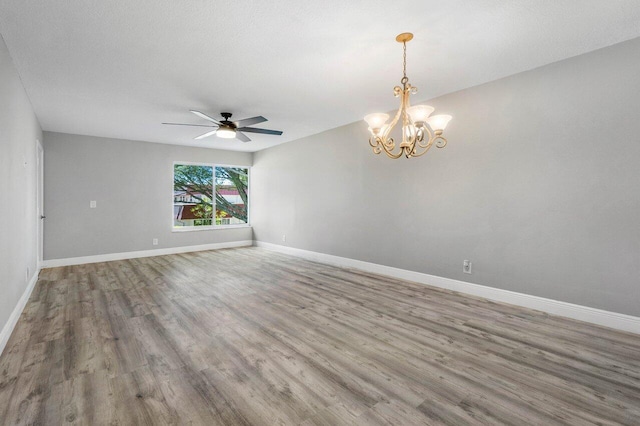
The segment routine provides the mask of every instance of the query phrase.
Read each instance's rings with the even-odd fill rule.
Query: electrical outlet
[[[152,243],[154,246],[158,245],[158,239],[156,238],[155,237],[152,241]]]
[[[286,236],[284,233],[282,236],[282,241],[285,242],[286,242]]]
[[[26,281],[28,281],[30,277],[30,269],[28,266],[26,269]]]
[[[90,208],[96,208],[97,206],[97,202],[95,200],[91,200],[93,201],[90,201]]]
[[[468,260],[464,260],[463,263],[463,272],[469,274],[473,273],[472,272],[472,262],[471,262]]]

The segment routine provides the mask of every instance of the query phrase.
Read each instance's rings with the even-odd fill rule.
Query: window
[[[174,165],[173,226],[177,228],[210,227],[220,227],[244,225],[248,224],[249,169],[245,167],[221,166],[202,164],[176,164]]]

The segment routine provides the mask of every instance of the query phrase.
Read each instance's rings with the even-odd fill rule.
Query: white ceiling
[[[640,36],[640,0],[419,0],[405,1],[381,0],[262,1],[160,0],[0,0],[0,29],[44,130],[236,150],[254,151],[360,120],[366,113],[397,108],[392,89],[401,77],[402,48],[393,40],[399,32],[413,31],[415,39],[408,46],[408,73],[412,83],[421,89],[415,100],[422,100],[506,76]],[[236,119],[262,115],[270,120],[257,126],[285,131],[283,136],[248,135],[254,140],[250,144],[213,137],[196,142],[192,138],[204,132],[199,128],[163,126],[162,121],[207,124],[188,112],[194,108],[218,117],[219,111],[231,111]]]

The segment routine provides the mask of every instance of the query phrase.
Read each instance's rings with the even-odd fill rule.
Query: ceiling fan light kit
[[[236,130],[229,126],[223,125],[218,128],[218,129],[216,133],[216,136],[221,137],[219,138],[231,139],[236,137]]]
[[[247,126],[260,123],[267,121],[265,117],[259,116],[235,121],[231,121],[232,113],[226,112],[220,113],[224,120],[217,120],[202,112],[195,110],[189,110],[195,115],[208,121],[213,124],[207,125],[179,123],[161,123],[165,125],[173,125],[199,127],[209,127],[215,129],[193,138],[199,140],[214,135],[226,139],[231,139],[235,138],[243,142],[248,142],[252,140],[243,133],[245,132],[272,135],[283,135],[282,131],[250,127]]]
[[[403,155],[407,158],[418,157],[425,154],[433,145],[439,148],[446,146],[447,142],[443,135],[444,130],[453,116],[447,115],[431,115],[436,109],[428,105],[422,105],[410,106],[409,95],[417,93],[417,88],[409,84],[406,72],[406,43],[413,39],[413,33],[403,33],[396,36],[396,41],[403,44],[403,77],[401,81],[402,86],[395,86],[394,91],[394,97],[400,97],[400,106],[392,121],[387,124],[390,115],[383,113],[373,113],[364,117],[371,135],[369,141],[374,153],[379,155],[382,151],[390,158],[397,159]],[[402,120],[402,141],[398,146],[390,134],[400,120]]]

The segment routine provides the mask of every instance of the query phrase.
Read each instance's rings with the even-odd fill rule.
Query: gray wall
[[[0,207],[0,329],[5,326],[10,315],[37,268],[36,168],[36,140],[42,140],[42,133],[28,98],[13,64],[4,42],[0,36]],[[28,278],[26,272],[28,267],[30,272]]]
[[[618,45],[432,100],[437,112],[455,116],[447,131],[449,146],[433,150],[421,158],[392,160],[372,153],[368,145],[365,122],[359,122],[256,153],[253,168],[254,235],[257,240],[346,257],[633,315],[640,315],[640,148],[640,38]],[[473,261],[473,275],[462,274],[463,259]],[[413,74],[413,83],[420,87],[420,76]],[[382,86],[371,90],[391,90]]]
[[[178,146],[144,142],[45,132],[44,136],[45,158],[45,212],[47,217],[45,225],[45,259],[65,258],[235,241],[252,240],[252,228],[182,232],[172,232],[172,170],[174,161],[201,162],[251,166],[252,154],[247,153]],[[97,201],[97,208],[89,209],[91,199]],[[158,247],[152,245],[153,237],[159,239]]]

